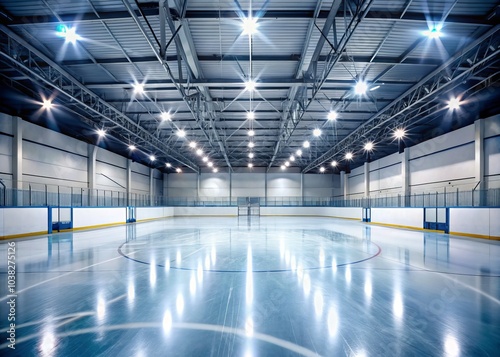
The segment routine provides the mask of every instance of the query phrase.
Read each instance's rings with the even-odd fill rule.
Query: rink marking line
[[[17,295],[33,288],[42,285],[46,283],[60,278],[77,272],[85,270],[92,267],[107,263],[114,260],[121,259],[122,257],[123,256],[119,256],[104,261],[87,266],[76,270],[65,273],[49,279],[43,281],[22,289],[17,291],[14,295]],[[4,301],[12,297],[12,295],[8,295],[1,298],[0,297],[0,301]],[[134,251],[128,254],[133,254],[137,252],[138,251]]]
[[[366,258],[355,261],[338,264],[335,266],[338,268],[361,263],[375,258],[381,254],[382,248],[377,244],[373,242],[369,242],[377,248],[377,252],[373,255]],[[122,247],[128,242],[124,242],[118,249],[118,253],[125,258],[132,261],[142,264],[151,266],[151,262],[144,261],[130,257],[122,251]],[[247,270],[231,270],[209,269],[203,269],[204,272],[217,273],[247,273]],[[265,270],[252,270],[252,273],[272,273],[293,272],[293,269],[269,269]],[[326,265],[319,267],[313,267],[303,268],[304,271],[308,271],[326,269],[330,269],[334,266],[330,265]],[[177,267],[172,265],[168,268],[176,270],[194,271],[198,268]],[[203,247],[183,257],[183,259],[188,257],[204,249]],[[156,264],[154,265],[160,268],[166,267],[162,264]],[[175,261],[174,258],[171,262]]]
[[[181,329],[208,331],[226,334],[230,334],[239,336],[243,338],[252,338],[278,346],[285,349],[307,357],[316,357],[320,355],[304,347],[295,344],[289,341],[283,340],[273,336],[257,332],[254,332],[250,335],[243,329],[218,325],[195,323],[172,323],[172,328]],[[54,337],[60,338],[70,337],[85,334],[98,333],[121,330],[140,329],[145,328],[162,329],[164,324],[157,322],[136,322],[123,324],[98,326],[70,331],[58,334],[54,334]],[[34,334],[16,340],[16,344],[38,337],[43,334]],[[2,344],[0,349],[6,348],[9,344]]]

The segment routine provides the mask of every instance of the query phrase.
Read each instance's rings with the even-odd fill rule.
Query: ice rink
[[[500,242],[455,237],[442,234],[389,228],[330,218],[255,217],[229,218],[177,218],[103,229],[59,234],[12,241],[16,243],[16,350],[9,349],[5,332],[8,328],[7,265],[7,241],[0,242],[1,328],[0,355],[7,356],[317,356],[500,356]]]

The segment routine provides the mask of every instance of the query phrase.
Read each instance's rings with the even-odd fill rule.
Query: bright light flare
[[[52,101],[48,99],[44,99],[42,104],[42,108],[48,110],[50,110],[53,106]]]
[[[355,86],[354,89],[356,94],[359,95],[364,95],[366,92],[368,88],[368,85],[363,81],[358,81]]]
[[[243,34],[248,35],[249,35],[257,33],[258,24],[256,18],[248,17],[250,18],[244,18],[242,21]]]
[[[180,138],[184,138],[186,136],[186,132],[184,130],[180,129],[176,132],[176,135]]]
[[[310,146],[310,142],[309,141],[305,141],[303,144],[304,149],[305,148],[309,148]]]
[[[95,132],[97,132],[98,136],[102,138],[102,137],[106,136],[106,131],[102,129],[99,129]]]
[[[161,119],[164,121],[170,121],[172,120],[172,116],[171,114],[167,112],[163,112],[162,114],[161,112]]]
[[[402,139],[405,135],[405,130],[399,128],[394,131],[394,136],[398,139]]]
[[[459,109],[459,108],[461,104],[460,99],[456,98],[451,98],[448,102],[448,108],[452,110],[454,110]]]
[[[317,128],[313,130],[313,134],[316,138],[317,137],[321,136],[322,132],[320,129]]]
[[[256,86],[256,82],[252,80],[248,80],[250,81],[245,82],[245,89],[250,92],[255,90]]]
[[[338,117],[338,113],[334,111],[330,111],[328,114],[327,118],[332,121],[336,120]]]
[[[367,142],[364,147],[364,148],[366,151],[370,151],[373,150],[374,146],[373,142]]]
[[[353,154],[351,152],[347,152],[345,156],[346,160],[351,160],[353,158]]]

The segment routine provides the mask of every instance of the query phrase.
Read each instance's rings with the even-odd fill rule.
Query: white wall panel
[[[230,186],[229,181],[229,173],[202,173],[200,177],[200,188],[199,197],[213,197],[228,198],[230,194],[229,189]]]
[[[174,215],[174,207],[136,207],[136,220],[138,221],[171,217]]]
[[[135,193],[148,194],[149,194],[149,175],[140,174],[136,172],[132,172],[131,175],[131,181],[132,181],[131,185],[132,187],[131,192]]]
[[[4,133],[12,135],[13,133],[12,121],[12,117],[9,115],[2,113],[0,113],[0,133]]]
[[[496,115],[496,116],[488,118],[484,123],[484,137],[487,138],[500,135],[500,115]]]
[[[261,216],[282,216],[280,215],[288,216],[317,216],[332,217],[354,219],[361,220],[362,213],[362,209],[357,207],[353,208],[327,207],[261,207]]]
[[[122,191],[126,190],[127,178],[127,170],[101,161],[96,161],[96,176],[95,181],[96,189],[104,189],[116,191]]]
[[[105,225],[121,223],[126,223],[126,207],[112,208],[93,208],[75,207],[73,210],[73,228],[81,228],[93,226]]]
[[[232,198],[235,199],[238,197],[265,197],[265,173],[232,173]]]
[[[371,208],[371,222],[410,227],[419,228],[423,228],[424,212],[423,208]]]
[[[0,237],[26,234],[41,233],[39,234],[47,233],[48,227],[48,211],[46,207],[42,208],[25,207],[21,208],[0,208]]]
[[[474,234],[484,236],[489,236],[490,230],[490,213],[488,208],[450,208],[450,233],[457,233]]]
[[[457,181],[474,178],[474,143],[470,143],[465,145],[423,157],[411,160],[409,164],[410,166],[410,183],[413,193],[421,191],[437,185],[444,186],[450,181],[457,185],[463,184]],[[413,153],[413,148],[410,152]]]
[[[271,173],[267,175],[267,197],[301,197],[301,175],[296,173],[284,173]]]
[[[488,138],[484,140],[484,157],[485,163],[484,172],[487,183],[487,188],[500,188],[500,136]]]
[[[395,189],[401,189],[402,187],[401,163],[397,163],[390,166],[384,167],[375,171],[370,172],[370,191],[376,195],[377,191],[379,193],[384,192],[388,190]]]
[[[149,177],[149,167],[146,166],[136,162],[132,162],[131,166],[131,170],[135,172],[140,173]]]
[[[489,211],[489,216],[490,228],[489,233],[490,237],[500,238],[500,218],[499,220],[500,214],[500,208],[490,208]]]
[[[364,173],[358,174],[354,174],[352,173],[348,175],[348,191],[349,195],[358,194],[364,194],[364,179],[365,181]]]
[[[168,177],[168,197],[196,197],[197,193],[197,173],[183,173],[181,174],[170,174]]]
[[[449,133],[445,134],[411,147],[410,154],[410,160],[426,155],[434,153],[440,151],[456,147],[462,145],[466,143],[470,143],[474,141],[474,131],[475,133],[474,125],[469,125],[469,126],[459,129]]]
[[[238,207],[174,207],[174,215],[177,216],[237,216],[238,212],[237,211]]]
[[[111,164],[115,166],[117,166],[123,169],[126,169],[127,165],[127,158],[106,150],[102,148],[98,147],[97,150],[96,161]]]
[[[331,197],[333,194],[333,174],[304,174],[303,179],[304,197]]]
[[[1,133],[2,129],[0,126],[0,177],[7,180],[11,180],[12,178],[12,137]],[[0,124],[2,121],[1,116],[0,118]],[[10,188],[10,182],[9,185]]]

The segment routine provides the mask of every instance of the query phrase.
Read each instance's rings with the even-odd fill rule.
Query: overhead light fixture
[[[150,161],[155,161],[156,159],[154,155],[150,155],[149,157]]]
[[[289,161],[290,161],[294,162],[295,160],[295,158],[292,154],[289,159]]]
[[[95,132],[97,132],[98,136],[102,138],[103,137],[106,135],[106,131],[103,129],[99,129]]]
[[[249,18],[244,18],[242,22],[243,32],[243,34],[249,35],[254,34],[257,32],[258,25],[257,20],[256,18],[248,17]]]
[[[76,32],[76,28],[70,28],[65,25],[61,24],[57,26],[56,30],[56,34],[57,36],[65,38],[65,41],[70,43],[75,44],[77,40],[81,39],[81,38]]]
[[[213,168],[212,172],[213,171],[215,173],[219,172],[218,171],[218,169],[217,168]]]
[[[313,134],[316,138],[317,137],[321,136],[322,132],[320,129],[317,128],[313,130]]]
[[[279,166],[281,167],[281,170],[285,170],[286,168],[286,166],[284,165]]]
[[[250,120],[254,120],[255,118],[255,113],[251,111],[247,113],[247,119]]]
[[[354,88],[356,94],[359,95],[364,95],[366,92],[368,88],[368,86],[365,81],[359,80],[356,84]]]
[[[176,171],[177,173],[181,173],[182,172],[181,168],[176,168]]]
[[[423,34],[432,39],[436,39],[440,37],[442,35],[441,30],[442,26],[436,26],[432,28],[423,32]]]
[[[208,160],[209,160],[207,156],[204,156],[202,160],[204,161],[202,162],[208,162]]]
[[[376,85],[378,86],[371,87],[370,90],[370,91],[374,91],[380,88],[380,85]]]
[[[172,115],[168,112],[162,112],[161,115],[161,119],[164,121],[171,121],[172,117]]]
[[[348,152],[347,154],[346,152],[345,158],[348,160],[352,160],[353,156],[354,155],[350,152]]]
[[[192,148],[196,148],[197,144],[195,141],[191,141],[189,144],[190,147]]]
[[[373,150],[374,145],[373,142],[367,142],[364,147],[364,148],[366,151],[370,151]]]
[[[333,160],[331,163],[331,165],[332,167],[336,167],[338,163],[336,162],[338,161]]]
[[[399,128],[394,131],[394,136],[398,139],[402,139],[405,135],[405,130],[400,128]]]
[[[305,148],[309,148],[310,146],[310,142],[308,141],[304,141],[303,146]]]
[[[129,150],[134,151],[136,148],[136,146],[132,144],[128,146]]]
[[[251,160],[252,159],[254,158],[254,153],[249,153],[248,156]]]
[[[249,148],[254,148],[255,146],[255,144],[253,142],[249,142],[248,145]]]
[[[166,163],[166,166],[167,168],[171,168],[172,165],[170,163]]]
[[[333,121],[337,119],[338,117],[338,113],[335,111],[330,111],[327,116],[328,120],[332,120]]]
[[[297,157],[298,156],[302,156],[302,150],[298,149],[296,152]]]
[[[459,108],[461,104],[460,100],[458,98],[452,97],[448,102],[448,108],[452,110],[454,110],[459,109]]]
[[[249,130],[247,134],[249,135],[247,136],[251,136],[251,137],[255,135],[255,131],[253,130]]]
[[[286,161],[285,164],[286,167],[289,167],[290,165],[289,161]]]
[[[47,110],[50,110],[53,106],[52,101],[48,99],[44,99],[42,105],[43,108]]]
[[[321,173],[324,173],[326,169],[324,168],[326,167],[321,166],[319,170],[320,170]]]
[[[212,162],[208,162],[207,165],[209,167],[213,167],[213,163]]]
[[[134,89],[134,93],[139,94],[143,94],[144,92],[144,84],[142,83],[137,83],[133,85]]]
[[[253,167],[253,164],[252,163],[248,163],[248,167],[251,168]]]
[[[184,138],[186,136],[186,132],[184,130],[180,129],[176,132],[176,135],[181,138]]]
[[[199,156],[203,155],[203,150],[201,149],[197,149],[196,152],[197,155]]]
[[[245,89],[248,91],[254,91],[256,87],[256,82],[252,80],[248,80],[250,81],[245,82]]]

